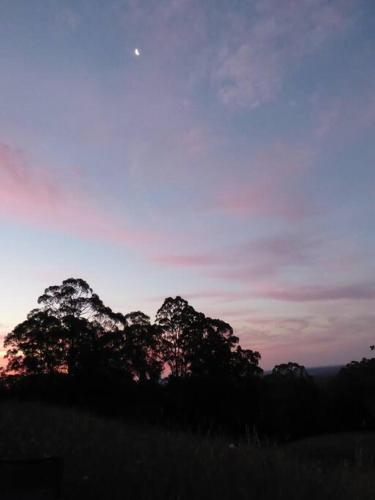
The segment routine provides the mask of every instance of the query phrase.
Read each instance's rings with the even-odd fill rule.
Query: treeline
[[[219,319],[212,319],[197,311],[181,297],[167,298],[157,312],[154,324],[145,313],[138,311],[127,314],[112,312],[84,280],[69,278],[60,285],[48,287],[38,300],[40,307],[31,311],[26,319],[5,337],[6,366],[2,374],[2,391],[4,396],[47,399],[56,403],[82,405],[103,413],[195,430],[256,436],[280,440],[287,440],[313,433],[362,428],[375,428],[375,359],[366,359],[348,364],[337,376],[323,383],[317,383],[302,366],[290,362],[276,366],[271,374],[265,375],[259,365],[261,356],[258,352],[242,348],[230,325]]]

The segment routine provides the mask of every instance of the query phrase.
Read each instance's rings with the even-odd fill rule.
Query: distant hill
[[[309,375],[313,377],[330,377],[334,376],[338,374],[343,365],[331,365],[333,366],[312,367],[307,367],[306,369]]]
[[[332,377],[338,374],[343,365],[332,365],[332,366],[310,367],[306,367],[306,369],[309,375],[315,378],[321,378]],[[265,370],[264,374],[271,374],[272,370]]]

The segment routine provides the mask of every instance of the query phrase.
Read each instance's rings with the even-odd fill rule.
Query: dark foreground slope
[[[375,499],[375,475],[373,459],[369,456],[367,461],[342,462],[338,454],[335,463],[324,466],[320,460],[316,462],[309,457],[304,460],[291,448],[280,449],[262,448],[246,445],[235,447],[225,440],[204,438],[152,428],[135,427],[118,421],[103,419],[68,409],[53,408],[37,403],[23,403],[8,402],[0,404],[0,459],[27,458],[46,456],[62,456],[65,462],[63,489],[63,499],[126,499],[130,500],[245,499],[269,500],[286,499],[290,500],[331,499]],[[303,443],[299,443],[299,452],[303,449]]]

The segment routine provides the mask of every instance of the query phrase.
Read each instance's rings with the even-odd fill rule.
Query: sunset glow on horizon
[[[1,254],[0,333],[2,338],[34,308],[43,289],[70,277],[83,278],[113,311],[142,310],[153,318],[165,297],[180,295],[208,316],[221,318],[232,325],[242,345],[261,352],[264,369],[292,360],[307,366],[337,365],[366,356],[375,339],[375,222],[375,6],[371,0],[222,0],[215,2],[196,0],[121,0],[3,1],[0,22],[0,49],[2,64],[0,122],[0,232]]]

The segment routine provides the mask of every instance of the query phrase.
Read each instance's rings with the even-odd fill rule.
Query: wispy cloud
[[[157,255],[151,258],[153,261],[162,265],[173,267],[198,267],[205,266],[203,267],[214,265],[217,263],[217,259],[213,256],[209,254],[169,254],[162,255]]]
[[[237,292],[231,291],[225,291],[221,295],[229,300],[238,299],[252,299],[263,296],[262,294],[270,292],[270,288],[284,275],[292,270],[296,272],[303,272],[321,263],[321,239],[311,235],[293,232],[252,239],[248,241],[216,248],[214,251],[202,253],[180,254],[162,254],[152,257],[153,261],[164,267],[177,268],[183,269],[188,268],[208,278],[213,278],[240,288]],[[207,292],[207,296],[213,299],[219,295],[217,291]],[[203,298],[202,291],[196,297]]]
[[[300,220],[310,215],[313,210],[313,201],[300,192],[301,183],[305,181],[312,162],[312,151],[304,146],[294,147],[279,142],[271,145],[248,160],[248,165],[244,173],[240,176],[228,178],[226,184],[222,186],[222,190],[216,196],[216,205],[218,209],[229,214],[246,217],[272,217],[292,221]]]
[[[187,292],[182,295],[187,298],[191,299],[204,300],[204,299],[224,301],[246,301],[258,299],[266,299],[284,302],[292,302],[296,303],[313,302],[348,301],[354,302],[359,301],[371,301],[375,299],[375,284],[371,283],[350,284],[339,286],[328,286],[310,285],[298,286],[292,285],[276,286],[254,281],[254,286],[250,288],[245,288],[235,291],[223,291],[209,290],[197,292]],[[255,322],[264,324],[274,322],[268,318]]]
[[[126,38],[129,42],[141,39],[149,52],[157,51],[163,62],[176,65],[185,76],[185,85],[199,85],[204,81],[209,83],[211,90],[223,104],[237,107],[254,108],[274,100],[283,88],[284,79],[305,56],[314,52],[347,28],[353,21],[353,5],[359,4],[353,0],[314,0],[286,0],[282,2],[275,0],[258,0],[234,4],[230,1],[221,2],[220,8],[212,9],[210,3],[193,0],[142,3],[127,0],[118,4],[117,12],[127,29]],[[212,36],[215,32],[214,43]]]
[[[314,133],[315,138],[321,141],[338,142],[345,144],[351,143],[356,140],[367,130],[372,129],[375,125],[375,72],[367,83],[365,88],[360,92],[353,94],[352,88],[347,88],[341,89],[339,94],[332,99],[323,98],[318,95],[314,95],[312,99],[313,111],[313,116],[316,122]]]
[[[16,304],[3,304],[6,327],[22,319],[35,290],[73,266],[124,309],[139,295],[141,308],[159,306],[165,294],[179,294],[192,301],[194,307],[232,322],[246,344],[280,360],[294,353],[298,359],[337,359],[342,337],[344,350],[354,345],[349,332],[359,332],[356,346],[366,341],[372,324],[359,319],[372,309],[375,294],[371,274],[375,244],[371,227],[375,192],[372,139],[375,122],[372,0],[253,0],[249,1],[155,0],[110,0],[106,2],[52,2],[34,9],[27,0],[20,0],[25,9],[8,2],[1,17],[2,53],[0,144],[0,219],[4,223],[2,280],[12,289],[16,273],[30,288],[24,287]],[[66,244],[62,243],[65,265],[57,266],[55,253],[48,247],[57,233],[90,242],[90,259],[85,245]],[[20,245],[26,225],[32,229],[27,247]],[[46,233],[46,246],[40,253],[39,240],[41,229]],[[142,299],[142,294],[159,296],[153,300]],[[141,48],[141,57],[134,57],[134,47]],[[336,315],[332,323],[324,314]]]
[[[80,17],[75,10],[67,6],[63,6],[56,12],[56,22],[57,28],[63,28],[73,32],[77,30],[81,22]]]
[[[212,74],[212,78],[219,98],[223,103],[237,106],[254,108],[271,101],[278,97],[283,85],[284,78],[305,55],[313,52],[328,40],[344,30],[350,23],[353,3],[346,0],[339,0],[333,3],[328,0],[302,0],[296,1],[260,0],[254,2],[245,16],[239,12],[233,24],[234,29],[226,39],[218,54]]]
[[[217,273],[217,277],[220,277],[235,281],[244,285],[250,285],[254,286],[258,283],[263,283],[278,279],[281,274],[291,270],[300,270],[307,269],[319,263],[322,243],[321,239],[295,233],[287,233],[283,235],[266,237],[240,245],[233,253],[233,258],[227,261],[227,266],[220,269]]]
[[[321,315],[314,317],[310,316],[275,318],[255,318],[246,325],[238,330],[242,343],[246,346],[258,349],[262,352],[262,363],[265,368],[272,368],[281,359],[285,361],[289,360],[299,362],[308,366],[314,366],[331,365],[333,359],[338,364],[343,364],[355,359],[359,359],[368,355],[369,347],[373,338],[373,326],[375,318],[372,314],[358,316],[354,314],[350,317],[342,317]]]
[[[60,231],[80,237],[87,237],[110,242],[131,245],[145,241],[148,235],[127,230],[116,218],[100,209],[99,203],[88,192],[78,189],[72,179],[67,183],[52,173],[51,169],[30,166],[22,153],[4,144],[0,144],[0,209],[2,218],[15,220],[21,223],[51,230]]]
[[[336,286],[322,286],[316,285],[296,286],[277,287],[268,289],[263,291],[258,291],[259,296],[270,299],[289,302],[303,302],[348,300],[354,301],[363,300],[375,300],[375,284],[371,283],[366,284],[359,284]]]

